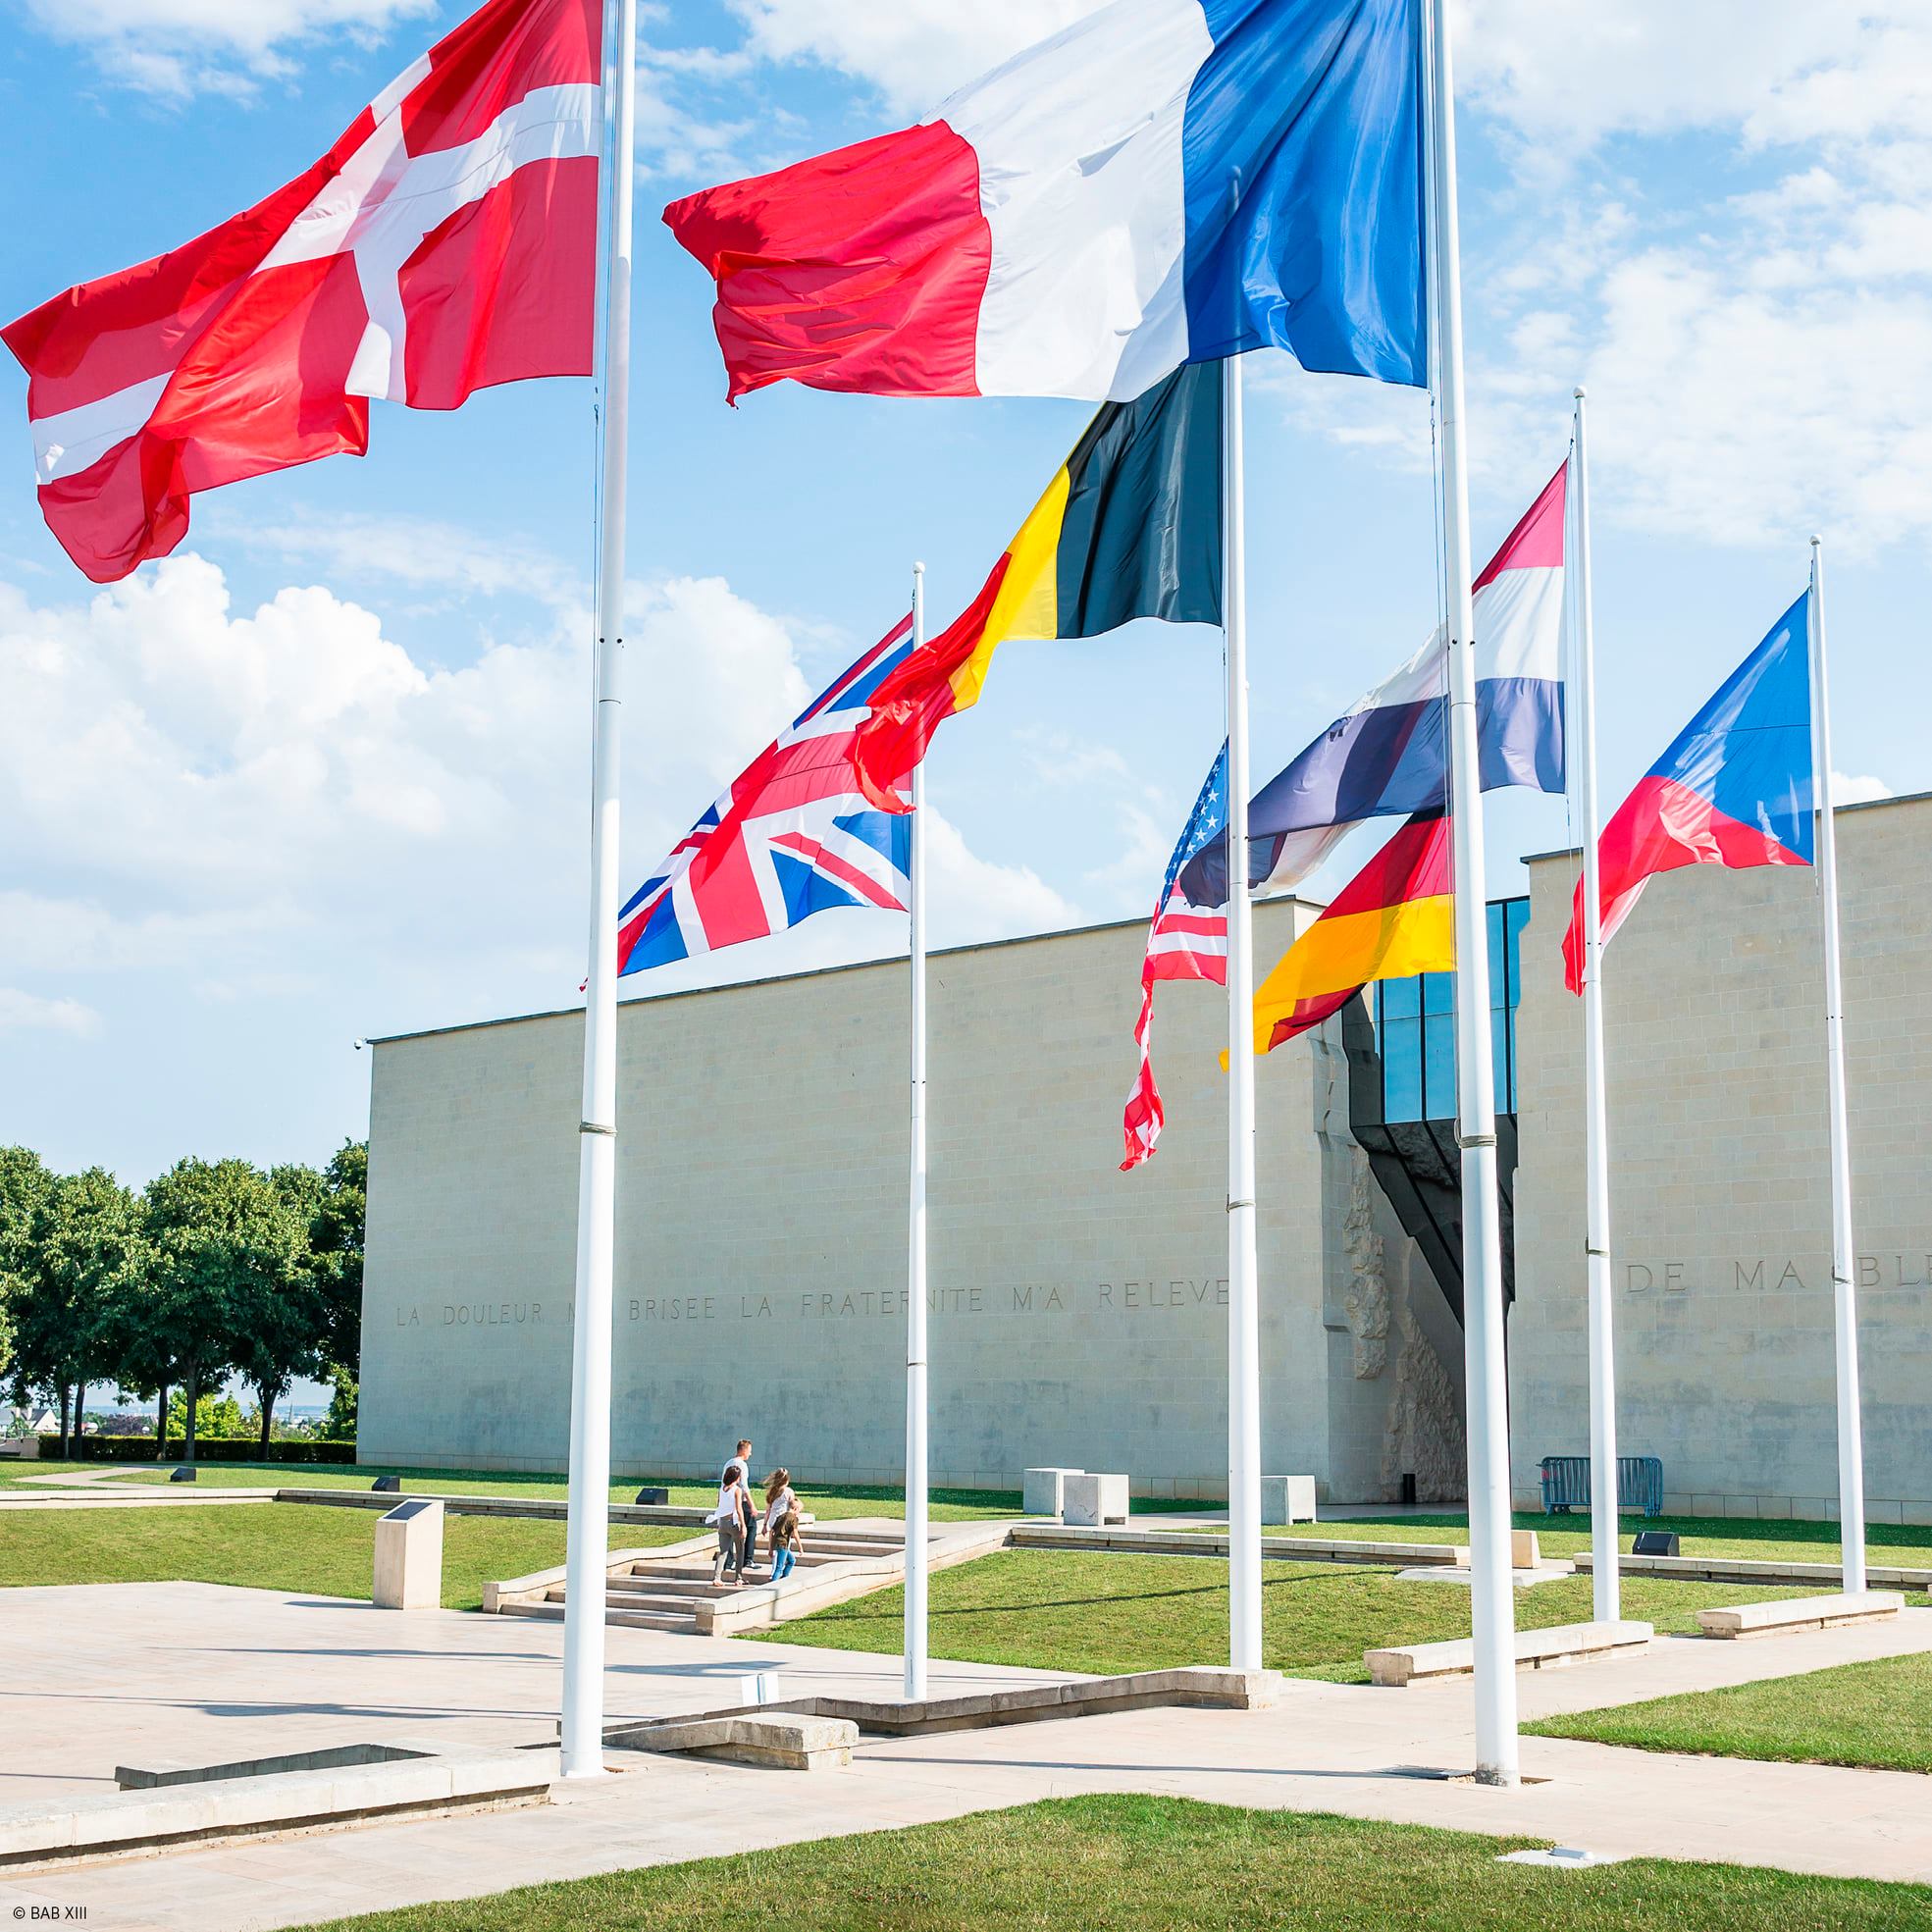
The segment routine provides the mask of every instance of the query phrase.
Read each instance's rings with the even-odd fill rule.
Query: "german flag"
[[[1455,969],[1449,818],[1438,811],[1410,817],[1285,954],[1254,995],[1255,1053],[1264,1054],[1331,1017],[1370,981]]]
[[[872,715],[858,733],[854,756],[862,787],[874,804],[894,811],[908,809],[897,790],[923,757],[933,732],[946,717],[976,704],[996,648],[1007,639],[1077,639],[1101,636],[1136,618],[1222,623],[1222,364],[1217,361],[1186,365],[1132,401],[1103,405],[1005,551],[972,603],[950,627],[916,651],[872,694]]]

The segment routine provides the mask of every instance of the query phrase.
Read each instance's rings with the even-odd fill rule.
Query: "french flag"
[[[1815,790],[1808,649],[1810,594],[1807,589],[1689,723],[1617,809],[1598,840],[1601,935],[1606,944],[1632,911],[1649,877],[1697,862],[1736,868],[1813,863]],[[1583,889],[1580,881],[1563,946],[1567,985],[1574,994],[1583,992]]]
[[[1355,824],[1371,817],[1440,811],[1448,800],[1446,660],[1440,632],[1401,669],[1350,708],[1255,796],[1250,814],[1251,885],[1286,889],[1310,874]],[[1553,794],[1565,790],[1563,675],[1565,526],[1568,463],[1557,471],[1474,583],[1474,610],[1481,784],[1485,791],[1515,785]]]
[[[1421,387],[1428,379],[1423,256],[1422,0],[1116,0],[957,93],[919,125],[670,203],[664,221],[717,283],[714,321],[733,397],[788,378],[817,389],[883,394],[1043,395],[1128,401],[1179,366],[1270,345],[1289,350],[1304,367]]]

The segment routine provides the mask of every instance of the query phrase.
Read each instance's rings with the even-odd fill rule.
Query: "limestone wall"
[[[937,955],[931,966],[930,1227],[932,1465],[935,1483],[1013,1488],[1027,1464],[1127,1470],[1140,1493],[1226,1493],[1225,1006],[1217,988],[1164,987],[1154,1041],[1170,1121],[1159,1157],[1133,1175],[1117,1172],[1145,926],[1134,923]],[[622,1011],[613,1460],[620,1473],[708,1473],[741,1432],[806,1479],[897,1482],[903,1469],[907,974],[899,963],[625,1004]],[[582,1018],[563,1014],[376,1044],[360,1440],[365,1460],[555,1470],[565,1463]],[[1335,1044],[1314,1040],[1279,1051],[1260,1067],[1264,1463],[1356,1496],[1384,1492],[1384,1438],[1402,1402],[1423,1421],[1405,1243],[1377,1192],[1362,1206]],[[1396,1301],[1355,1298],[1343,1228],[1352,1202],[1394,1254]],[[1259,950],[1272,959],[1310,914],[1286,902],[1257,910]]]
[[[1661,1456],[1671,1506],[1703,1512],[1825,1517],[1836,1513],[1836,1451],[1820,925],[1815,873],[1772,868],[1737,873],[1698,866],[1657,879],[1607,952],[1606,1000],[1621,1449]],[[1838,815],[1867,1483],[1872,1520],[1932,1521],[1932,797],[1843,809]],[[1577,872],[1574,856],[1535,862],[1519,1020],[1522,1162],[1516,1186],[1517,1304],[1510,1323],[1513,1478],[1520,1498],[1533,1498],[1540,1455],[1588,1452],[1582,1182],[1581,1005],[1561,987],[1559,947]]]

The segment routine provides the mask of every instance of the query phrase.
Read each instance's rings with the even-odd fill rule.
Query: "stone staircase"
[[[716,1540],[709,1534],[655,1550],[612,1550],[606,1575],[606,1624],[686,1635],[724,1636],[768,1627],[903,1582],[906,1544],[901,1525],[878,1519],[814,1524],[805,1532],[806,1550],[790,1575],[778,1586],[768,1583],[769,1559],[761,1552],[743,1587],[710,1582]],[[564,1569],[485,1585],[485,1612],[551,1620],[563,1619],[567,1593]],[[937,1570],[1005,1544],[1007,1524],[968,1525],[940,1528],[930,1538],[928,1565]]]

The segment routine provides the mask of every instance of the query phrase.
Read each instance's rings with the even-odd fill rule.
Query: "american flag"
[[[1125,1154],[1121,1171],[1130,1171],[1153,1156],[1164,1123],[1164,1110],[1151,1066],[1151,1025],[1156,981],[1190,979],[1226,984],[1227,940],[1225,882],[1227,807],[1228,748],[1225,741],[1170,861],[1151,924],[1141,978],[1142,1003],[1134,1033],[1139,1055],[1138,1072],[1123,1113]]]
[[[871,712],[870,695],[913,650],[910,613],[835,681],[734,781],[621,910],[618,948],[619,973],[633,973],[786,929],[817,912],[840,906],[906,911],[911,850],[911,816],[878,810],[861,793],[852,761],[853,739]]]

